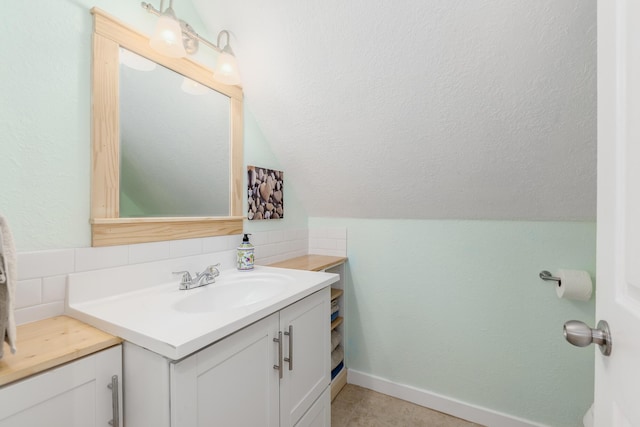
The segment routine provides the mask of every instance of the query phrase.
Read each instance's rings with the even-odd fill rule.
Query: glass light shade
[[[209,92],[209,88],[191,79],[184,77],[181,85],[181,89],[186,93],[193,95],[202,95]]]
[[[173,11],[170,7],[159,17],[154,34],[150,41],[150,46],[158,52],[164,55],[177,58],[186,56],[186,52],[183,44],[182,31],[180,24],[177,20]]]
[[[229,85],[237,85],[241,84],[241,79],[239,74],[237,61],[235,56],[223,50],[218,57],[214,71],[213,78],[218,82]]]
[[[155,69],[157,65],[156,63],[133,52],[123,48],[120,48],[120,54],[119,58],[121,63],[133,69],[140,71],[151,71]]]

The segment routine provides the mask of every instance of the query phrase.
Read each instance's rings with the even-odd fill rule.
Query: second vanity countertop
[[[333,283],[339,279],[336,274],[257,266],[252,271],[222,270],[215,284],[189,290],[178,290],[178,280],[154,282],[163,284],[145,286],[139,282],[154,283],[153,277],[147,277],[138,265],[123,268],[75,274],[69,276],[66,312],[72,316],[116,336],[162,355],[172,360],[178,360]],[[176,266],[158,265],[147,267],[149,275],[159,277],[158,269],[174,271]],[[233,303],[239,298],[229,293],[240,294],[241,303]],[[247,292],[242,291],[244,284],[252,286]]]

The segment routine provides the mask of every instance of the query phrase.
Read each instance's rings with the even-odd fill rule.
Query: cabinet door
[[[107,427],[113,418],[112,391],[108,388],[113,375],[117,375],[121,384],[122,368],[121,346],[119,345],[59,367],[6,386],[0,389],[0,427],[32,426],[63,427],[88,427],[92,426]],[[122,426],[122,416],[118,415],[119,425]],[[123,407],[119,391],[119,408]]]
[[[275,427],[279,425],[278,402],[278,371],[273,368],[278,362],[278,344],[272,340],[277,337],[278,325],[278,315],[274,314],[241,330],[222,340],[177,363],[171,364],[170,370],[171,386],[171,427],[209,427],[214,426],[237,427]]]
[[[280,327],[282,331],[291,334],[287,336],[283,335],[284,341],[285,357],[289,357],[293,360],[284,363],[284,376],[280,386],[280,396],[281,426],[288,427],[293,426],[322,394],[330,383],[330,288],[326,288],[280,311]]]
[[[328,387],[298,422],[295,427],[331,427],[331,391]]]

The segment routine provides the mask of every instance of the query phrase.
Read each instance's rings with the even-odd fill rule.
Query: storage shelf
[[[339,374],[332,380],[331,385],[331,400],[333,401],[341,389],[346,385],[347,381],[347,371],[346,367],[343,367]]]
[[[333,330],[341,324],[343,323],[343,317],[338,316],[332,323],[331,321],[331,330]]]
[[[342,295],[343,293],[343,289],[331,288],[331,299],[332,301],[336,299]]]

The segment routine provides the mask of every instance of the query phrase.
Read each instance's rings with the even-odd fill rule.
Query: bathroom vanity
[[[329,289],[325,288],[181,360],[174,361],[131,343],[125,343],[125,417],[129,426],[147,425],[162,426],[302,426],[330,426],[330,375],[328,351],[328,335]]]
[[[162,427],[226,425],[251,426],[330,426],[330,285],[339,279],[336,274],[258,267],[251,272],[223,271],[214,284],[187,291],[178,289],[178,279],[165,283],[153,277],[169,278],[171,271],[192,270],[185,260],[166,261],[70,275],[67,310],[69,314],[124,339],[123,352],[124,378],[124,419],[128,427],[153,425]],[[129,277],[126,287],[117,282]],[[196,256],[195,265],[204,265]]]

